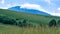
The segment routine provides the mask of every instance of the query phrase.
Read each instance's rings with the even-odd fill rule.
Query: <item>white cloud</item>
[[[60,11],[60,7],[58,8],[56,9]]]
[[[5,6],[1,7],[0,8],[3,9],[7,9],[15,6],[19,6],[19,4],[6,4]]]
[[[51,0],[46,0],[44,1],[50,4],[52,3]]]
[[[39,10],[44,12],[49,13],[49,12],[43,9],[40,5],[36,4],[24,3],[26,4],[22,4],[21,7],[22,8],[32,9]]]
[[[7,9],[11,7],[13,5],[7,4],[5,6],[1,7],[0,8],[3,9]]]
[[[60,13],[54,12],[49,12],[51,15],[56,16],[60,16]]]
[[[1,0],[0,3],[3,4],[5,3],[5,0]]]
[[[55,16],[60,16],[60,13],[55,13]]]
[[[40,5],[34,4],[24,3],[26,4],[22,4],[21,7],[22,8],[34,9],[37,9],[37,11],[40,7]]]
[[[59,9],[58,7],[56,11],[58,12],[52,11],[54,12],[50,12],[51,15],[56,16],[60,16],[60,6]]]
[[[51,13],[55,16],[60,16],[60,13]]]

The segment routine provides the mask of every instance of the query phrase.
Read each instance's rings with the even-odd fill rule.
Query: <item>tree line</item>
[[[55,26],[53,27],[60,26],[60,20],[56,21],[57,20],[53,19],[49,22],[48,26],[49,24],[49,27]]]
[[[22,21],[19,19],[13,18],[15,19],[11,18],[10,18],[6,16],[1,16],[0,14],[0,23],[12,25],[21,26],[26,26],[30,24],[28,24],[26,19],[23,19]]]
[[[22,21],[19,19],[14,18],[13,20],[13,18],[9,18],[6,16],[0,16],[0,23],[12,25],[20,26],[20,27],[25,26],[29,26],[33,25],[27,22],[28,20],[27,19],[23,19]],[[49,22],[48,26],[50,27],[60,25],[60,20],[57,21],[57,23],[55,19],[53,19]],[[40,25],[42,25],[41,23]]]

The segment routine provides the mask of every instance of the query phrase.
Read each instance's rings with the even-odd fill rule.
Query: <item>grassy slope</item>
[[[28,28],[30,27],[24,28],[25,27],[21,28],[23,27],[18,27],[13,25],[9,25],[1,24],[0,22],[0,34],[60,34],[60,28],[55,28],[57,29],[51,28],[53,29],[47,28],[43,28],[45,27],[40,28],[42,27],[38,27],[34,28],[32,27]],[[43,23],[47,23],[52,19],[56,19],[56,20],[60,19],[59,17],[55,17],[51,16],[50,17],[41,15],[34,15],[26,13],[24,13],[20,12],[20,13],[12,11],[6,10],[4,10],[0,9],[0,13],[1,15],[5,15],[11,18],[26,19],[27,19],[32,23],[37,23],[37,24],[42,22]]]
[[[30,14],[28,13],[18,12],[7,10],[0,9],[0,14],[5,15],[10,18],[12,18],[17,19],[15,18],[22,20],[22,19],[26,19],[30,22],[29,23],[37,24],[41,23],[46,24],[48,24],[50,20],[55,19],[57,20],[60,19],[59,17],[48,16],[40,15]]]

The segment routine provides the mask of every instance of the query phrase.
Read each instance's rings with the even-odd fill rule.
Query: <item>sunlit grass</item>
[[[43,27],[37,26],[39,27],[35,26],[37,27],[27,27],[29,26],[25,27],[20,27],[12,25],[8,25],[0,24],[0,34],[60,34],[60,27],[50,27],[52,28],[48,27]]]

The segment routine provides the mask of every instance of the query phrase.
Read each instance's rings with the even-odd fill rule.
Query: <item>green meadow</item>
[[[11,10],[4,10],[4,9],[0,9],[0,34],[60,34],[60,27],[58,26],[57,27],[48,27],[49,22],[51,21],[52,19],[55,19],[57,23],[59,19],[60,20],[60,17],[57,17],[57,16],[45,16],[45,15],[38,15],[38,14],[29,14],[29,13],[24,13],[24,12],[16,12],[16,11],[11,11]],[[24,25],[23,27],[22,25]],[[20,26],[22,26],[21,28]],[[8,23],[8,24],[5,24]],[[21,25],[21,24],[23,24]],[[2,18],[2,19],[1,19]],[[11,23],[10,22],[11,22]],[[26,24],[26,25],[25,25]]]
[[[19,27],[12,25],[13,26],[10,25],[0,24],[0,34],[60,34],[60,26],[59,28],[55,27],[57,28],[51,27],[53,28],[45,27]]]

